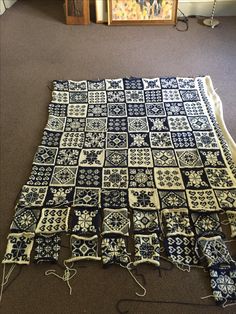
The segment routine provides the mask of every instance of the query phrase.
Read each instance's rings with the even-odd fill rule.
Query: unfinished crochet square
[[[235,305],[236,295],[236,264],[229,266],[222,266],[218,268],[210,268],[210,272],[209,270],[211,281],[210,281],[213,294],[213,295],[217,303],[226,305],[231,303],[232,300]]]
[[[103,237],[101,246],[102,256],[102,261],[104,265],[113,264],[126,265],[128,264],[130,260],[129,256],[127,252],[126,245],[124,238],[117,238],[104,238]]]
[[[21,233],[10,233],[8,236],[8,241],[5,255],[4,256],[2,263],[6,263],[25,264],[29,264],[30,262],[30,256],[33,245],[34,239],[34,233],[28,233],[25,232]]]
[[[72,235],[71,238],[71,243],[72,257],[65,261],[70,262],[84,260],[98,260],[102,259],[98,256],[98,237],[99,236],[95,235],[91,237],[86,237],[74,235]]]
[[[59,253],[61,248],[61,239],[59,235],[54,234],[52,235],[43,236],[45,235],[39,235],[35,237],[35,253],[34,260],[36,263],[45,262],[49,262],[53,263],[57,261],[59,257]]]
[[[189,266],[198,264],[199,261],[197,256],[195,252],[195,238],[193,237],[188,237],[180,235],[178,236],[168,236],[164,242],[165,247],[167,255],[171,261],[181,267],[182,266]]]
[[[214,266],[222,264],[229,264],[234,261],[233,260],[230,254],[226,245],[221,237],[222,236],[215,236],[211,237],[200,237],[197,241],[204,257],[205,257],[208,263],[208,266]]]
[[[160,264],[160,243],[158,238],[156,234],[154,232],[153,234],[147,235],[135,234],[134,236],[135,254],[134,259],[134,263],[133,263],[136,267],[138,264],[147,263],[154,264],[155,266],[159,266]]]

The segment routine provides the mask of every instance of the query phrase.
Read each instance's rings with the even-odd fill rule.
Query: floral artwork
[[[174,24],[176,16],[177,0],[109,0],[110,12],[110,24],[122,22],[131,23],[138,23],[142,22],[151,24],[154,23],[163,23]]]

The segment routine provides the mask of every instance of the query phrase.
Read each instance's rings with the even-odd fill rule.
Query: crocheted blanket
[[[164,78],[136,78],[110,79],[95,81],[54,81],[48,120],[42,136],[42,140],[34,157],[31,174],[22,189],[15,210],[3,263],[20,264],[28,264],[32,261],[37,262],[58,262],[61,246],[61,236],[64,232],[70,238],[71,252],[64,264],[86,260],[100,261],[103,265],[118,264],[130,270],[140,264],[149,263],[159,268],[161,257],[165,254],[167,259],[183,270],[193,266],[205,265],[209,271],[210,282],[216,302],[224,305],[235,301],[236,293],[236,266],[224,241],[221,223],[221,213],[226,214],[232,237],[236,237],[236,172],[235,167],[236,153],[235,144],[227,131],[221,118],[221,102],[213,88],[210,76],[191,78],[176,77]]]

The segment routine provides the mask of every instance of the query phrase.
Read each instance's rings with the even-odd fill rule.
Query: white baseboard
[[[213,4],[213,0],[179,0],[178,7],[186,16],[193,15],[210,16],[212,11]],[[236,0],[217,0],[216,5],[215,16],[236,16]],[[182,15],[179,13],[178,11],[178,15]]]

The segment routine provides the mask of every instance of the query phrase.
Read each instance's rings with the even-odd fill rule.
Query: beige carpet
[[[1,234],[1,259],[5,248],[7,235],[12,217],[15,198],[29,175],[33,156],[39,143],[47,117],[47,107],[50,100],[50,91],[47,86],[54,79],[85,79],[112,78],[128,76],[193,76],[209,74],[223,103],[226,124],[232,136],[236,141],[236,70],[236,17],[220,18],[221,24],[214,30],[204,27],[195,19],[190,19],[188,32],[178,32],[172,27],[111,27],[93,24],[89,26],[65,26],[61,0],[20,0],[1,17],[1,125],[1,212],[0,226]],[[79,269],[78,277],[72,280],[73,294],[69,296],[66,284],[54,277],[44,277],[44,271],[53,267],[46,265],[24,267],[21,273],[5,292],[1,306],[4,314],[13,313],[17,314],[46,313],[56,314],[83,313],[98,313],[111,314],[116,313],[115,304],[119,298],[135,298],[135,293],[138,289],[126,271],[116,266],[105,270],[97,263],[82,263],[88,267]],[[139,267],[146,279],[147,295],[145,299],[170,300],[198,303],[215,304],[211,299],[201,301],[199,297],[211,294],[208,274],[200,271],[194,270],[189,273],[184,273],[176,269],[172,271],[162,271],[160,277],[158,271],[154,271],[151,266]],[[123,305],[122,310],[129,309],[130,314],[185,313],[232,313],[236,310],[232,308],[200,307],[165,304],[146,304],[137,303],[127,306]],[[227,245],[232,249],[233,243]],[[12,277],[17,274],[17,269]]]

